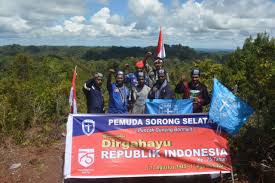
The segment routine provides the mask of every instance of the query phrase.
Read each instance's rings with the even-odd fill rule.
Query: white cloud
[[[27,23],[27,21],[19,17],[1,17],[0,15],[0,28],[1,26],[0,32],[3,31],[8,31],[15,32],[19,33],[24,32],[31,29],[31,28]]]
[[[185,43],[189,41],[198,44],[202,43],[202,41],[208,42],[212,42],[212,44],[223,44],[226,42],[232,45],[236,44],[234,40],[238,40],[241,42],[249,35],[254,35],[258,32],[275,29],[275,3],[268,0],[254,1],[242,0],[238,1],[228,0],[224,1],[216,0],[205,0],[201,2],[197,2],[193,0],[189,0],[174,9],[167,10],[163,24],[164,29],[164,33],[171,37],[171,40],[180,41]]]
[[[275,2],[270,0],[205,0],[201,1],[189,0],[183,2],[179,0],[174,0],[168,5],[159,0],[128,0],[127,6],[129,11],[114,12],[112,5],[106,0],[92,0],[102,4],[108,4],[109,7],[103,7],[96,12],[87,14],[90,7],[86,6],[87,1],[81,0],[50,0],[46,1],[38,0],[27,0],[29,1],[17,0],[13,1],[7,0],[0,0],[0,37],[8,36],[15,37],[46,37],[63,38],[85,40],[90,37],[95,41],[99,39],[107,41],[108,43],[112,40],[120,40],[117,44],[130,45],[123,40],[137,40],[137,42],[143,42],[144,46],[156,42],[159,26],[163,27],[164,41],[168,44],[188,44],[192,46],[196,46],[200,44],[211,45],[232,45],[241,44],[243,39],[258,32],[267,31],[275,37]]]
[[[110,17],[110,12],[109,8],[105,7],[103,8],[92,16],[91,18],[91,22],[95,24],[105,24]]]
[[[151,15],[161,15],[163,13],[164,9],[163,4],[157,0],[129,0],[128,2],[128,6],[129,8],[136,16],[141,17]]]
[[[52,35],[51,33],[62,32],[59,25],[58,27],[58,22],[63,19],[67,16],[71,16],[84,14],[86,10],[85,5],[83,0],[46,0],[48,1],[40,0],[26,0],[28,1],[20,0],[12,0],[14,1],[6,0],[0,0],[0,37],[7,36],[7,38],[20,37],[28,38],[29,37],[36,37]],[[69,30],[75,30],[68,25],[71,29]]]
[[[154,26],[158,27],[163,24],[164,19],[169,18],[165,16],[167,11],[165,8],[163,3],[162,3],[158,0],[128,0],[128,7],[131,12],[131,14],[136,23],[136,29],[143,30],[147,29],[153,26]]]
[[[60,17],[68,15],[72,15],[83,14],[85,11],[85,5],[83,1],[84,0],[46,0],[48,1],[42,0],[26,0],[28,1],[20,0],[1,0],[0,5],[0,16],[10,17],[11,16],[17,16],[28,21],[31,24],[39,24],[39,22],[43,22],[43,24],[48,23],[52,23],[52,21],[58,20]]]
[[[68,20],[65,20],[64,25],[64,30],[67,30],[68,32],[75,33],[79,33],[84,27],[84,25],[80,23]],[[57,27],[56,25],[55,27]]]
[[[48,30],[53,33],[63,33],[64,32],[64,28],[60,25],[56,25],[56,26],[49,28]]]
[[[57,25],[52,27],[48,27],[47,30],[52,32],[52,34],[56,34],[60,33],[61,36],[68,35],[76,35],[84,37],[92,37],[96,38],[105,37],[134,37],[138,36],[146,35],[150,32],[149,29],[143,30],[136,30],[135,27],[136,23],[134,22],[129,24],[125,24],[122,17],[116,14],[112,15],[110,9],[106,7],[104,7],[93,15],[90,20],[86,20],[84,16],[76,16],[72,17],[68,20],[64,21],[63,25]],[[41,34],[46,32],[42,31]]]
[[[86,20],[85,17],[81,16],[75,16],[71,18],[71,21],[75,22],[80,23],[84,22]]]
[[[176,8],[176,7],[180,6],[180,1],[178,0],[171,0],[172,8]]]
[[[122,25],[124,21],[123,17],[120,16],[115,14],[116,15],[111,16],[108,20],[108,23],[112,24],[121,25]]]
[[[116,14],[112,15],[110,9],[106,7],[104,7],[99,11],[92,16],[90,20],[89,24],[86,25],[85,32],[87,32],[90,36],[97,37],[104,37],[108,36],[117,37],[124,37],[131,36],[129,37],[140,35],[140,36],[148,34],[148,29],[140,31],[135,29],[135,27],[136,23],[134,22],[127,24],[125,24],[122,17]]]

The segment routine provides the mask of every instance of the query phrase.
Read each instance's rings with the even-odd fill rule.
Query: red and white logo
[[[86,168],[90,166],[94,163],[95,156],[94,153],[94,149],[79,149],[78,152],[78,160],[79,164]]]

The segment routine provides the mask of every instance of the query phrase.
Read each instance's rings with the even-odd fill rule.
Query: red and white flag
[[[156,52],[157,57],[161,58],[165,58],[166,57],[165,48],[163,42],[162,31],[160,27],[160,29],[159,36],[157,49]]]
[[[77,66],[76,66],[73,73],[73,79],[72,77],[71,87],[69,100],[70,106],[70,113],[75,113],[73,114],[77,113],[77,109],[76,96],[76,87],[75,82],[77,73],[76,72]]]

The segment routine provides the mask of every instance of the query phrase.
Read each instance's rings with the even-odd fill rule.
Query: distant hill
[[[221,49],[207,48],[195,48],[196,51],[200,53],[214,53],[218,54],[216,53],[226,54],[231,53],[235,51],[234,49]]]
[[[0,46],[0,57],[14,56],[18,53],[23,53],[38,57],[49,56],[58,58],[62,59],[63,58],[72,57],[77,59],[88,60],[86,61],[93,60],[123,59],[129,57],[143,58],[146,52],[150,51],[154,53],[156,48],[151,46],[149,47],[123,47],[119,46],[101,47],[74,46],[23,46],[15,44],[13,45]],[[191,62],[192,60],[199,59],[207,57],[215,57],[218,55],[222,56],[222,55],[230,53],[232,51],[222,50],[194,49],[180,44],[178,45],[165,45],[166,52],[167,54],[167,58],[172,59],[176,58],[180,60]]]

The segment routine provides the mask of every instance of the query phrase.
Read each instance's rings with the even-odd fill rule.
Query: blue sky
[[[74,45],[97,46],[109,46],[113,45],[122,46],[155,46],[157,43],[159,27],[162,26],[164,39],[164,43],[169,44],[180,44],[196,48],[214,48],[233,49],[238,46],[242,46],[244,39],[251,35],[254,36],[258,33],[266,31],[273,38],[275,34],[275,4],[274,0],[201,0],[197,1],[193,0],[46,0],[0,0],[0,45],[14,44],[33,45]]]

